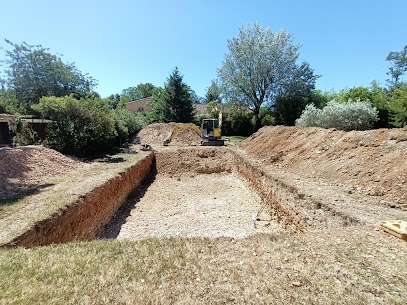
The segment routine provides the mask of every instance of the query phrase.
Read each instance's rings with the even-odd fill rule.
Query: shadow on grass
[[[147,177],[141,185],[130,195],[126,201],[118,210],[115,215],[108,224],[104,226],[103,231],[97,236],[101,239],[115,239],[119,235],[122,225],[126,223],[127,216],[130,216],[131,212],[136,206],[137,204],[145,194],[148,188],[155,180],[157,173],[156,168],[155,165]]]
[[[0,192],[0,207],[13,204],[25,197],[33,195],[39,193],[41,190],[54,185],[48,183],[32,185],[23,185],[7,183],[2,183],[3,188]]]
[[[37,147],[33,146],[19,146],[21,147],[12,148],[6,147],[0,148],[0,207],[4,207],[8,205],[11,205],[24,198],[40,192],[43,189],[53,185],[54,184],[32,182],[31,177],[35,176],[31,167],[31,165],[38,155]]]

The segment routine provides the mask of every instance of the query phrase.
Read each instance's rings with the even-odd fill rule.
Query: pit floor
[[[132,240],[142,239],[152,237],[169,237],[173,236],[194,237],[208,237],[213,238],[220,237],[243,238],[258,233],[270,233],[282,230],[276,222],[270,222],[270,216],[265,212],[260,213],[255,229],[253,223],[253,216],[261,209],[261,201],[258,195],[251,190],[236,174],[218,173],[204,174],[188,177],[157,176],[153,182],[146,190],[142,197],[137,199],[136,204],[130,204],[129,211],[122,211],[126,217],[111,222],[107,227],[102,237]]]

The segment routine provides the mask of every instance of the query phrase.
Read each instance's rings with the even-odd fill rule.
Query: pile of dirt
[[[188,145],[195,146],[200,145],[201,139],[201,137],[199,133],[195,130],[188,128],[184,129],[180,129],[176,135],[174,137],[171,142],[172,145],[182,145],[180,146]]]
[[[170,137],[174,128],[176,125],[176,123],[155,123],[147,126],[140,131],[136,136],[133,142],[137,143],[155,145],[162,145],[164,141]]]
[[[338,185],[351,185],[352,189],[348,192],[360,191],[373,196],[378,196],[378,202],[382,198],[393,201],[407,207],[407,129],[382,129],[366,131],[358,131],[346,132],[333,129],[326,129],[306,127],[289,127],[277,126],[275,127],[264,127],[244,141],[240,145],[248,154],[259,160],[265,165],[274,166],[283,169]]]
[[[44,182],[49,177],[59,175],[71,170],[75,169],[81,166],[81,162],[77,161],[65,156],[57,151],[40,146],[22,146],[24,147],[12,148],[0,148],[0,190],[9,184],[14,184],[21,185],[26,184],[33,185]]]
[[[199,134],[196,129],[188,128],[193,124],[188,124],[176,123],[172,122],[170,123],[157,123],[151,124],[147,126],[138,133],[133,141],[134,143],[149,144],[155,146],[162,146],[165,140],[169,139],[173,133],[174,130],[178,127],[177,131],[174,135],[171,141],[170,145],[181,146],[193,146],[200,145],[201,138]]]

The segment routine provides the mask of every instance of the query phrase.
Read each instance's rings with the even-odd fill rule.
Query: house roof
[[[150,97],[146,97],[144,98],[131,101],[125,104],[126,105],[134,103],[144,103],[144,102],[146,103],[150,101],[151,101],[152,97],[151,95]]]
[[[43,119],[39,119],[31,118],[29,119],[21,119],[21,121],[31,123],[51,123],[52,121],[53,120]]]

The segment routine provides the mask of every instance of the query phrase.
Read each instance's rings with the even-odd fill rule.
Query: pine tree
[[[187,123],[192,121],[194,116],[193,101],[190,88],[187,84],[183,82],[183,78],[180,74],[178,68],[176,67],[168,78],[163,91],[160,98],[162,107],[162,117],[165,122],[176,122]]]

